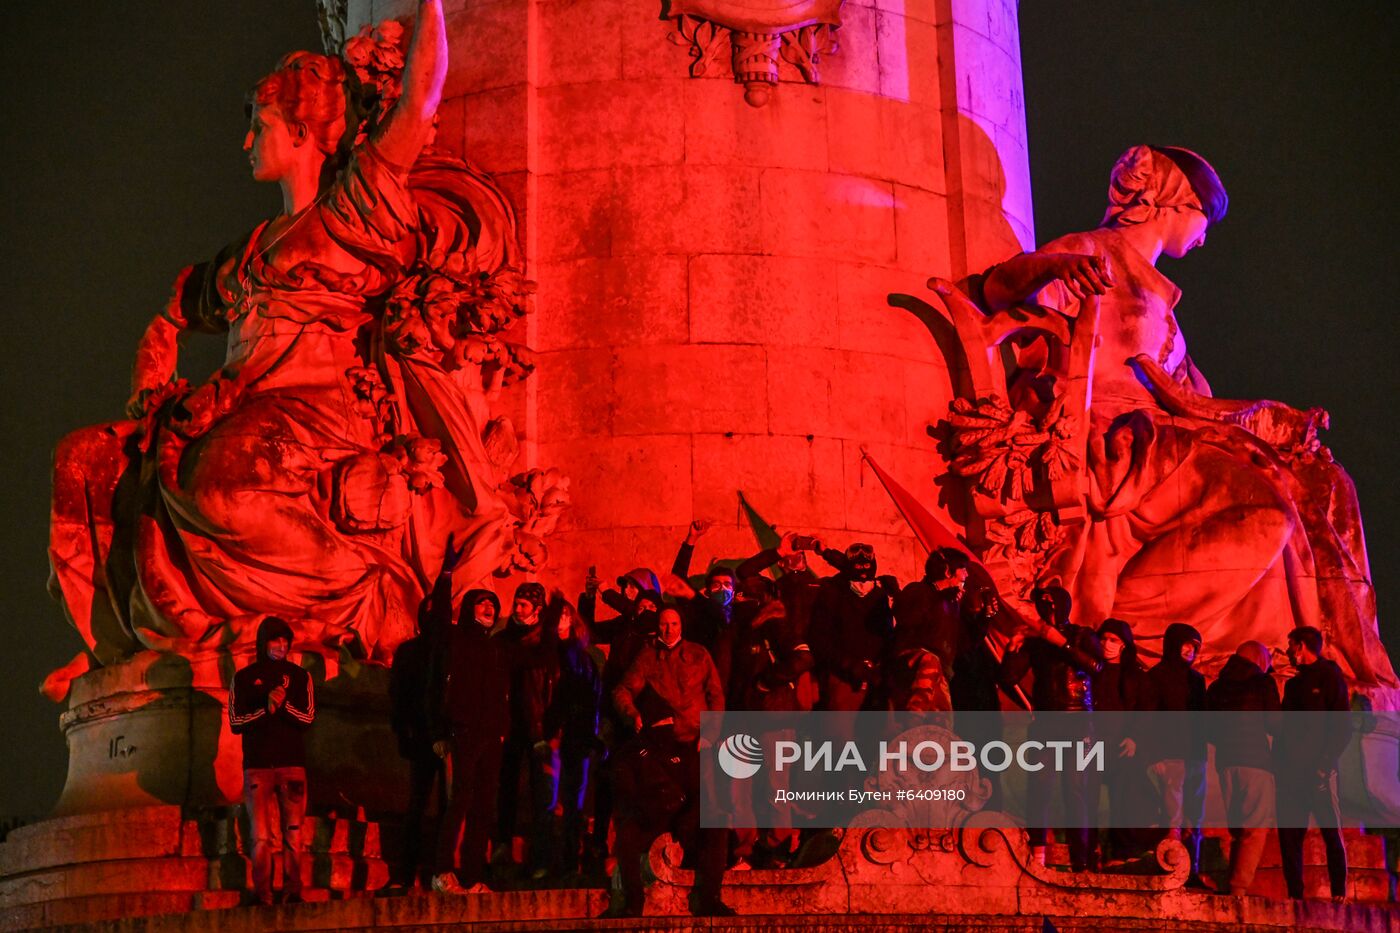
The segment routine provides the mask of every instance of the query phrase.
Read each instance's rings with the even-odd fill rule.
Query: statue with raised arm
[[[544,558],[542,539],[567,501],[566,483],[553,471],[508,472],[519,446],[509,420],[490,417],[491,402],[501,386],[530,373],[529,353],[502,334],[524,315],[529,285],[522,278],[512,208],[488,177],[430,146],[447,67],[447,42],[440,0],[421,0],[406,53],[404,27],[391,20],[348,40],[341,56],[295,51],[249,94],[247,149],[254,179],[280,185],[284,210],[212,259],[181,271],[169,300],[139,341],[127,420],[79,430],[60,443],[56,456],[50,552],[53,586],[94,657],[104,665],[148,648],[182,653],[250,644],[260,619],[270,614],[290,620],[300,649],[333,652],[346,645],[381,660],[414,631],[414,615],[451,535],[466,548],[457,578],[466,587],[491,574],[534,569]],[[177,338],[184,331],[227,334],[227,361],[209,381],[195,388],[176,376]]]
[[[1175,313],[1180,290],[1155,267],[1162,254],[1178,259],[1205,242],[1208,228],[1226,215],[1227,193],[1212,166],[1185,148],[1135,146],[1112,169],[1107,213],[1098,229],[1066,236],[993,267],[964,293],[931,279],[953,316],[975,386],[954,401],[949,419],[952,471],[969,482],[976,548],[1012,599],[1036,585],[1060,581],[1072,594],[1076,619],[1093,625],[1110,616],[1129,621],[1138,635],[1158,636],[1173,622],[1188,621],[1205,635],[1204,661],[1224,658],[1246,639],[1280,645],[1296,625],[1322,628],[1353,684],[1365,688],[1395,688],[1395,673],[1379,639],[1374,596],[1354,486],[1316,434],[1328,421],[1324,410],[1300,411],[1278,402],[1217,399],[1190,357]]]

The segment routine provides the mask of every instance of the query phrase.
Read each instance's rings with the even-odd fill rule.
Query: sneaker
[[[752,866],[749,861],[741,857],[735,861],[735,863],[729,867],[729,871],[752,871]]]
[[[483,882],[477,882],[471,886],[461,890],[461,893],[472,895],[477,895],[491,893],[491,889]]]
[[[451,872],[445,872],[433,876],[432,883],[432,890],[437,893],[450,894],[466,894],[466,890],[460,884],[455,874]]]

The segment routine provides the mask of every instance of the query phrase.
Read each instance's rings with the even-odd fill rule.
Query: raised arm
[[[448,66],[448,48],[441,0],[419,0],[413,34],[403,73],[401,96],[379,130],[375,142],[380,153],[390,162],[405,168],[413,164],[427,139],[440,101]]]

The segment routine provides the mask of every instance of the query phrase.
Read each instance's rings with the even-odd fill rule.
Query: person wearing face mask
[[[601,588],[601,581],[591,567],[583,591],[579,598],[578,609],[590,625],[606,625],[610,623],[599,623],[596,603],[599,599],[610,609],[618,614],[617,622],[631,622],[635,616],[638,596],[645,592],[660,593],[661,587],[657,574],[648,568],[635,568],[616,579],[617,589]]]
[[[680,611],[668,606],[660,612],[656,637],[641,650],[612,694],[613,706],[637,735],[643,753],[628,760],[641,767],[647,760],[673,763],[667,782],[634,780],[625,782],[633,789],[618,825],[617,847],[624,902],[608,916],[640,916],[643,902],[641,859],[656,836],[670,829],[677,837],[697,868],[691,908],[696,916],[733,916],[733,910],[723,903],[720,895],[726,854],[727,830],[699,828],[699,750],[709,747],[717,736],[701,732],[701,712],[725,710],[719,675],[710,654],[701,646],[683,639]],[[655,802],[647,798],[678,782],[679,795]]]
[[[1199,828],[1204,817],[1207,749],[1203,730],[1192,728],[1185,716],[1180,728],[1154,729],[1144,759],[1148,764],[1148,773],[1161,802],[1162,822],[1171,837],[1183,841],[1190,857],[1191,872],[1187,885],[1196,888],[1206,887],[1199,874],[1202,835]],[[1172,623],[1164,632],[1162,658],[1148,673],[1148,691],[1143,710],[1151,712],[1197,712],[1205,709],[1206,686],[1204,676],[1193,667],[1202,645],[1201,635],[1195,628],[1184,623]]]
[[[1207,706],[1212,714],[1207,721],[1208,737],[1216,749],[1215,762],[1232,840],[1229,863],[1228,888],[1232,896],[1245,896],[1250,888],[1266,844],[1269,828],[1274,825],[1275,785],[1270,738],[1278,733],[1281,704],[1278,686],[1272,675],[1271,653],[1265,644],[1253,640],[1242,643],[1207,690]]]
[[[1344,676],[1336,662],[1322,656],[1324,637],[1316,627],[1300,626],[1289,633],[1287,655],[1295,672],[1285,684],[1281,704],[1283,713],[1311,713],[1315,715],[1291,717],[1280,730],[1274,747],[1277,788],[1276,803],[1281,861],[1289,896],[1298,900],[1304,896],[1303,845],[1311,818],[1316,820],[1324,842],[1332,900],[1340,903],[1346,898],[1347,854],[1342,836],[1338,792],[1338,760],[1351,739],[1350,697]]]
[[[1031,597],[1039,618],[1039,626],[1029,633],[1022,631],[1012,637],[1000,667],[1001,687],[1011,693],[1028,673],[1033,674],[1032,705],[1037,712],[1070,713],[1092,712],[1095,708],[1092,678],[1102,665],[1101,649],[1094,631],[1070,622],[1071,596],[1061,587],[1053,584],[1035,588]],[[1053,794],[1058,781],[1067,823],[1063,831],[1067,837],[1072,871],[1095,870],[1089,798],[1089,772],[1070,768],[1059,774],[1048,768],[1031,774],[1027,783],[1027,815],[1033,857],[1045,863]],[[1032,720],[1028,735],[1033,739],[1083,742],[1092,738],[1092,722],[1087,719],[1082,727],[1068,725],[1062,717]]]
[[[1143,830],[1130,825],[1129,813],[1140,813],[1152,798],[1144,766],[1138,753],[1134,713],[1142,708],[1147,693],[1146,668],[1139,659],[1131,625],[1122,620],[1110,618],[1101,623],[1097,631],[1104,662],[1091,681],[1096,712],[1110,714],[1096,717],[1096,738],[1103,740],[1107,751],[1103,785],[1108,791],[1109,819],[1105,864],[1116,865],[1142,854],[1151,845]],[[1091,800],[1098,794],[1091,792]]]
[[[273,903],[273,862],[275,850],[280,847],[283,858],[283,902],[298,903],[302,888],[301,826],[305,813],[307,795],[303,733],[315,719],[314,689],[309,672],[287,659],[294,636],[286,621],[269,615],[258,627],[255,661],[238,671],[230,683],[228,713],[231,731],[241,736],[244,774],[244,799],[251,830],[253,895],[263,905]]]
[[[891,576],[878,581],[875,551],[872,545],[856,543],[849,546],[843,556],[844,569],[822,581],[813,603],[808,637],[821,684],[823,709],[836,711],[851,711],[882,708],[881,679],[895,629],[892,601],[898,589]]]
[[[528,866],[533,880],[543,879],[553,859],[550,844],[551,813],[556,801],[558,772],[554,751],[545,732],[545,719],[559,675],[557,640],[557,617],[563,602],[552,603],[552,611],[546,611],[546,591],[539,582],[525,582],[516,587],[511,614],[500,633],[507,660],[510,683],[510,727],[503,751],[496,848],[508,857],[521,815],[521,783],[525,784],[528,795]]]
[[[892,708],[896,710],[925,711],[946,711],[952,709],[949,682],[963,628],[963,600],[968,581],[967,557],[953,548],[931,551],[926,560],[924,578],[906,585],[893,602],[893,610],[896,622],[890,683]]]
[[[439,640],[433,655],[429,716],[434,751],[445,760],[449,786],[449,804],[439,833],[432,890],[454,894],[486,892],[487,847],[495,822],[504,741],[510,726],[510,679],[504,640],[496,634],[500,605],[495,593],[486,589],[470,589],[462,599],[459,615],[453,624],[450,573],[442,573],[434,586],[430,625]]]
[[[684,639],[700,645],[713,654],[721,634],[734,624],[736,611],[743,608],[735,603],[737,580],[734,569],[716,564],[707,571],[704,587],[685,604],[688,611],[684,614]]]

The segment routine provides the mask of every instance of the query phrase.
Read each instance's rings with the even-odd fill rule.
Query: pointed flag
[[[920,501],[877,464],[863,446],[861,455],[880,481],[922,546],[928,551],[943,548],[951,548],[961,551],[976,560],[962,540],[941,521],[927,510]]]
[[[773,526],[766,521],[747,500],[743,492],[739,490],[738,495],[739,503],[749,523],[761,551],[777,547],[780,540],[780,536]]]

